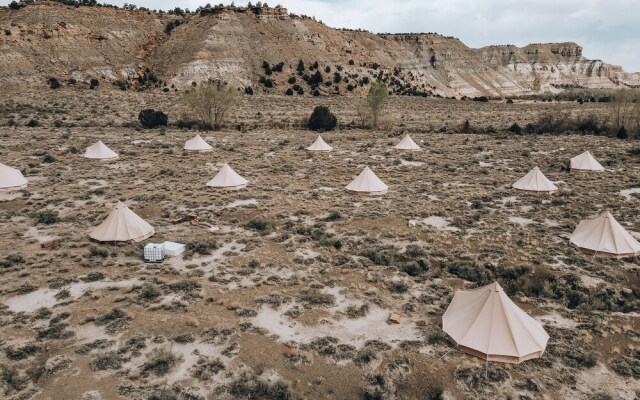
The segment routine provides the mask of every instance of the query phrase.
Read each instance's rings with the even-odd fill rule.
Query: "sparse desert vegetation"
[[[72,72],[30,70],[1,59],[0,162],[15,168],[29,183],[0,195],[0,398],[93,400],[316,399],[637,399],[640,395],[640,270],[638,256],[609,257],[581,252],[567,239],[579,222],[609,210],[632,236],[640,238],[640,104],[634,78],[598,61],[580,60],[581,48],[571,43],[543,45],[492,47],[482,50],[490,56],[506,49],[522,58],[539,51],[549,57],[575,60],[576,81],[596,85],[603,81],[606,89],[593,89],[571,82],[544,80],[545,92],[526,76],[510,75],[516,95],[506,97],[492,90],[480,91],[455,72],[457,62],[490,72],[471,48],[459,53],[446,46],[458,40],[431,33],[396,35],[330,29],[314,19],[261,3],[248,6],[212,6],[158,13],[129,4],[123,10],[89,1],[64,0],[64,6],[50,2],[15,2],[0,10],[3,44],[17,53],[45,44],[60,51],[60,66],[70,53],[51,44],[72,42],[87,49]],[[443,331],[443,315],[457,292],[495,283],[550,335],[543,355],[517,364],[485,361],[458,350]],[[120,200],[153,228],[153,235],[139,242],[97,242],[88,235]],[[344,189],[367,165],[389,189],[380,196],[357,195]],[[511,187],[536,165],[558,189],[552,194],[532,193]],[[155,263],[144,263],[143,245],[167,241],[184,244],[184,252]],[[569,172],[569,160],[588,149],[605,169],[597,173]],[[249,182],[245,185],[205,186],[227,163]],[[83,158],[84,150],[100,140],[118,155],[104,160]],[[86,67],[85,60],[124,59],[118,72]],[[421,151],[404,151],[393,148],[408,134]],[[307,151],[320,134],[333,151]],[[34,52],[33,66],[49,65],[51,54]],[[203,151],[184,151],[186,140],[208,144]],[[626,92],[609,88],[617,78],[629,79]],[[407,57],[427,75],[400,66]],[[250,54],[252,66],[237,64],[238,54]],[[589,75],[597,65],[603,76]],[[60,17],[73,14],[73,24]]]
[[[422,398],[484,397],[562,395],[568,398],[633,398],[638,395],[637,358],[640,307],[637,258],[594,258],[578,251],[563,238],[582,219],[609,208],[631,232],[638,232],[637,210],[640,163],[635,139],[618,140],[608,131],[574,129],[570,121],[607,120],[610,103],[540,102],[517,100],[511,103],[390,96],[383,110],[398,123],[390,130],[359,128],[357,103],[341,97],[296,98],[293,108],[290,96],[240,96],[220,130],[201,133],[214,151],[199,154],[183,152],[182,146],[196,131],[170,122],[163,129],[141,129],[137,124],[141,102],[170,115],[184,114],[180,93],[169,99],[162,94],[113,91],[80,93],[62,88],[34,99],[25,93],[1,104],[0,121],[17,121],[0,130],[12,143],[1,147],[3,161],[19,166],[30,181],[28,187],[0,201],[1,234],[0,282],[2,351],[0,358],[4,395],[30,397],[29,393],[61,392],[73,400],[97,389],[104,398],[281,398]],[[455,291],[496,281],[525,311],[541,322],[552,338],[543,357],[520,365],[488,364],[452,348],[441,330],[441,318]],[[160,264],[144,264],[140,246],[91,242],[86,233],[105,218],[105,205],[122,199],[157,230],[151,241],[171,240],[187,244],[184,254]],[[315,156],[303,151],[318,135],[307,127],[309,117],[317,105],[326,105],[336,118],[336,127],[321,133],[335,151]],[[382,197],[349,195],[343,187],[368,164],[391,189]],[[531,195],[509,187],[535,164],[560,187],[554,195]],[[204,185],[224,162],[231,162],[250,182],[239,191],[216,191]],[[607,170],[595,176],[565,172],[567,161],[588,148]],[[84,159],[81,150],[100,138],[121,156],[109,163]],[[408,132],[423,152],[404,153],[391,148]],[[475,133],[458,133],[465,120]],[[386,322],[392,312],[400,316],[399,324]],[[40,247],[52,239],[60,241],[55,248]],[[70,98],[66,106],[58,101],[59,92]],[[39,119],[41,126],[25,127],[30,119]],[[107,110],[118,108],[118,115],[107,116]],[[44,162],[48,153],[56,162]]]

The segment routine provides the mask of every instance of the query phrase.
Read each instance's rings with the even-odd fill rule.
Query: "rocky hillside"
[[[293,15],[283,8],[217,8],[183,16],[100,7],[72,7],[53,2],[40,2],[15,10],[0,7],[0,83],[9,91],[31,86],[46,86],[50,78],[55,78],[64,85],[88,86],[92,78],[101,83],[98,88],[115,87],[130,89],[152,87],[181,88],[194,82],[210,78],[226,80],[240,87],[251,87],[256,92],[291,93],[295,95],[359,93],[366,90],[367,83],[376,78],[384,79],[395,93],[402,94],[454,96],[518,96],[560,91],[567,87],[614,88],[640,85],[640,73],[627,73],[619,67],[582,57],[582,47],[574,43],[534,44],[521,48],[514,46],[492,46],[473,50],[457,39],[434,34],[409,34],[377,35],[367,32],[332,29],[312,19]],[[299,71],[299,60],[303,60],[304,68]]]

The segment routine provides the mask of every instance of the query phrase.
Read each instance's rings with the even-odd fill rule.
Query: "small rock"
[[[400,324],[400,315],[396,314],[391,314],[389,317],[389,322],[396,324]]]
[[[309,351],[300,351],[299,353],[300,357],[304,358],[310,361],[314,360],[313,359],[313,353]]]
[[[63,355],[57,355],[48,359],[45,364],[45,369],[47,373],[51,374],[55,372],[68,366],[72,361],[71,359]]]
[[[299,354],[298,349],[290,347],[286,347],[284,351],[283,352],[284,357],[291,357],[296,356]]]
[[[369,287],[364,293],[369,296],[376,295],[378,293],[378,289],[375,287]]]
[[[99,391],[93,390],[94,391],[89,391],[84,393],[81,398],[83,400],[102,400],[103,398],[100,393]]]

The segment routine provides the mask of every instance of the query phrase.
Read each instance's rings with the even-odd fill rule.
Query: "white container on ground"
[[[163,243],[165,252],[167,256],[171,256],[173,257],[177,256],[181,254],[185,251],[185,245],[183,244],[172,242],[167,241]]]
[[[144,246],[144,258],[145,262],[162,262],[166,256],[164,244],[149,243]]]

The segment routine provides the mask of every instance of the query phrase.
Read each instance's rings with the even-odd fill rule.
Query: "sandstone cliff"
[[[144,11],[131,11],[102,7],[73,7],[43,1],[17,10],[0,7],[0,81],[8,91],[28,85],[45,85],[50,76],[66,82],[71,78],[80,84],[94,78],[104,82],[134,82],[146,72],[152,74],[165,84],[179,88],[209,78],[226,80],[240,87],[251,86],[262,91],[281,93],[292,85],[286,82],[294,75],[302,83],[295,69],[300,59],[308,66],[317,61],[325,80],[318,88],[320,93],[356,93],[366,90],[366,82],[378,78],[385,79],[396,93],[435,94],[446,96],[517,96],[559,91],[566,87],[615,88],[640,85],[640,73],[627,73],[619,67],[583,57],[581,47],[574,43],[534,44],[521,48],[514,46],[491,46],[479,49],[470,48],[457,39],[434,34],[408,34],[376,35],[368,32],[333,29],[311,19],[288,14],[286,9],[219,8],[197,15],[178,16]],[[282,62],[282,70],[266,77],[274,83],[269,89],[258,82],[264,74],[263,61],[274,65]],[[165,32],[166,25],[175,20],[182,22],[169,33]]]

